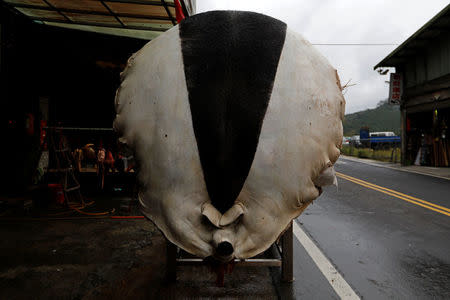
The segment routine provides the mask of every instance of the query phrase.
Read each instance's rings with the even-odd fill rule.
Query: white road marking
[[[352,157],[344,156],[346,157],[342,156],[339,158],[341,159],[358,162],[361,163],[377,167],[390,169],[405,172],[418,174],[428,176],[434,177],[442,179],[450,180],[450,178],[432,174],[418,171],[393,167],[381,164],[374,163],[370,162],[360,159]]]
[[[341,299],[360,299],[360,298],[326,257],[321,251],[298,224],[294,219],[293,226],[293,232],[295,236],[303,246],[330,284],[337,294]]]

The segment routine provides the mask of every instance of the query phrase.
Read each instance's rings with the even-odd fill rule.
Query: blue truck
[[[376,149],[384,148],[399,147],[401,143],[401,137],[394,134],[394,132],[369,132],[369,130],[363,127],[360,131],[360,142],[362,147],[372,148],[373,149],[378,148]]]

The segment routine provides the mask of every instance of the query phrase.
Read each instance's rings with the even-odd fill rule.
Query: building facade
[[[449,131],[450,119],[450,4],[439,13],[373,68],[380,69],[388,67],[395,67],[396,77],[401,79],[401,88],[402,92],[400,100],[402,127],[402,165],[416,164],[443,167],[449,167],[450,153]],[[396,90],[394,86],[391,86],[391,94]]]

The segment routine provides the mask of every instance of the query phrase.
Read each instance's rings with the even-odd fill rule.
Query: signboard
[[[389,104],[400,104],[403,90],[403,79],[401,74],[397,73],[391,73],[390,75],[390,79],[389,100]]]

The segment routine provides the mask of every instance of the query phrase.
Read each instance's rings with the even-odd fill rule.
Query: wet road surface
[[[324,192],[296,221],[332,264],[358,296],[365,299],[450,299],[450,206],[450,180],[443,179],[374,166],[341,158],[336,166],[339,186],[326,188]],[[279,286],[278,293],[281,298],[296,298],[335,299],[340,297],[298,240],[294,238],[294,269],[295,281],[292,287]]]

